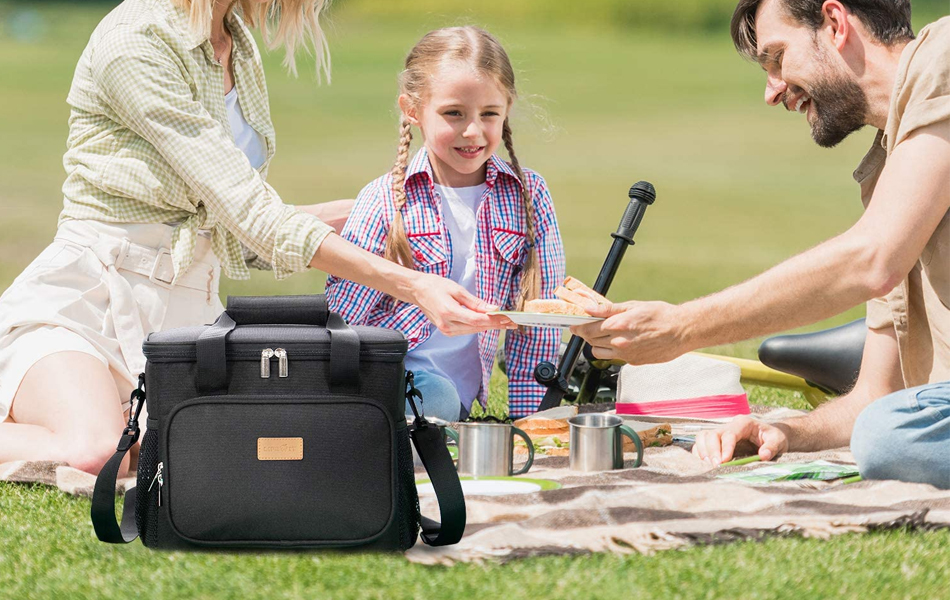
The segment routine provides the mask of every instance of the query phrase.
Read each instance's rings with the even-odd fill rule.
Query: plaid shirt
[[[196,38],[189,28],[188,15],[169,0],[126,0],[103,19],[93,34],[78,63],[67,101],[72,106],[64,165],[68,176],[63,186],[64,207],[59,220],[82,219],[126,223],[177,223],[172,240],[172,256],[176,277],[190,266],[199,230],[211,230],[213,248],[229,278],[245,279],[249,276],[242,245],[271,263],[278,279],[306,269],[320,243],[333,228],[285,203],[263,179],[276,148],[261,60],[256,44],[239,14],[229,13],[227,23],[233,37],[232,61],[235,81],[245,119],[266,141],[266,160],[260,171],[255,170],[233,140],[224,99],[223,68],[215,59],[210,40]]]
[[[476,295],[489,303],[511,310],[519,295],[521,270],[525,257],[525,214],[521,193],[521,184],[510,165],[493,155],[487,164],[487,191],[476,217],[475,255],[477,268]],[[408,166],[405,187],[408,200],[403,210],[404,221],[418,271],[448,277],[452,270],[452,242],[442,219],[442,206],[434,192],[432,170],[424,147],[415,156]],[[351,323],[399,329],[408,337],[410,352],[428,339],[434,327],[417,306],[396,301],[383,293],[337,277],[330,277],[326,286],[330,307]],[[516,418],[535,412],[546,390],[532,378],[534,367],[541,360],[556,362],[561,337],[559,329],[528,328],[508,331],[505,338],[505,353],[509,384],[509,414]],[[387,174],[370,183],[359,193],[354,210],[342,232],[344,238],[379,255],[383,255],[387,233],[394,215],[391,175]],[[551,297],[565,275],[564,253],[551,197],[542,176],[525,169],[525,179],[534,203],[537,226],[536,241],[542,275],[541,297]],[[485,404],[500,331],[493,330],[477,334],[482,377],[479,400]]]

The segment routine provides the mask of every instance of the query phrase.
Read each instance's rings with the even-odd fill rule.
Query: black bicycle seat
[[[860,369],[866,335],[865,319],[860,319],[845,325],[813,333],[775,336],[764,341],[758,351],[759,360],[768,367],[798,376],[827,392],[842,394],[849,392],[857,379]]]

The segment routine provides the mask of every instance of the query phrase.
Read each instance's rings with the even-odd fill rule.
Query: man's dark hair
[[[911,0],[841,0],[844,5],[855,15],[875,38],[884,45],[890,45],[915,39],[911,24]],[[739,53],[754,60],[756,56],[757,40],[755,26],[755,15],[762,0],[740,0],[733,15],[731,23],[731,33],[734,44]],[[825,0],[777,0],[788,15],[801,24],[816,30],[823,24],[822,8]]]

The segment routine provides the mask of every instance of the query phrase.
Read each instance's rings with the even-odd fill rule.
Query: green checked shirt
[[[278,279],[306,269],[320,243],[333,229],[316,218],[283,203],[277,193],[264,180],[276,147],[261,59],[254,40],[239,14],[230,13],[227,23],[233,37],[232,59],[235,83],[246,120],[266,141],[266,160],[258,172],[233,141],[225,104],[224,69],[215,59],[210,41],[194,36],[189,28],[187,14],[167,0],[125,0],[99,23],[80,59],[67,100],[72,107],[64,165],[67,173],[60,221],[84,219],[123,223],[168,223],[176,226],[171,242],[176,278],[190,266],[199,230],[210,230],[214,250],[227,277],[245,280],[249,275],[242,245],[271,264]]]

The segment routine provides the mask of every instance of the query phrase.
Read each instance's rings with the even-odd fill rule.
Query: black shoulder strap
[[[426,544],[432,546],[442,546],[456,544],[463,535],[466,523],[466,511],[465,502],[458,474],[445,443],[444,435],[439,427],[428,422],[418,410],[415,400],[422,397],[421,393],[414,387],[413,374],[407,371],[407,400],[415,418],[414,422],[410,429],[410,436],[433,486],[439,506],[441,523],[422,516],[421,521],[422,530],[421,537]]]
[[[115,453],[105,464],[96,479],[91,508],[91,519],[97,536],[100,541],[111,543],[128,543],[137,538],[139,533],[135,519],[135,509],[137,489],[133,487],[126,492],[123,507],[121,526],[117,521],[115,513],[115,488],[119,469],[125,455],[138,439],[140,434],[138,419],[145,401],[144,374],[139,376],[138,388],[132,391],[132,405],[129,420],[120,440]]]

